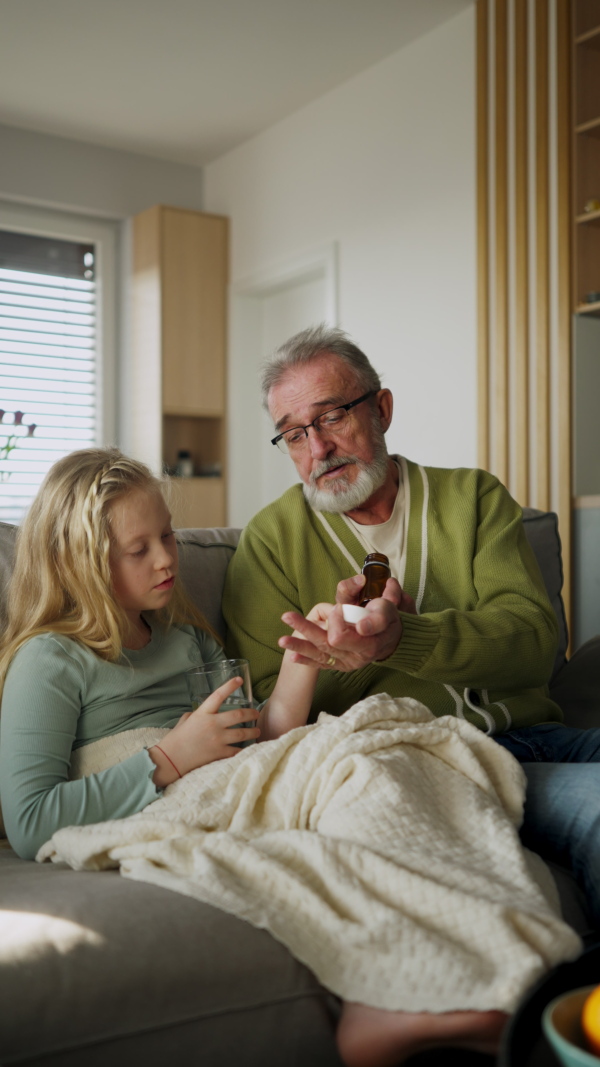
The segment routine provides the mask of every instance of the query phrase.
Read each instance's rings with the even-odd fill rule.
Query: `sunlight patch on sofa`
[[[50,953],[65,955],[82,945],[91,945],[99,948],[105,944],[105,938],[94,931],[76,922],[43,914],[0,909],[0,960],[6,963],[19,960],[38,958]]]

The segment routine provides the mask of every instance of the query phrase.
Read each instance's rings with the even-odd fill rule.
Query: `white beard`
[[[376,448],[374,459],[371,463],[366,463],[354,456],[334,457],[324,460],[310,476],[310,483],[303,483],[303,491],[306,499],[310,506],[317,510],[335,513],[346,513],[363,505],[385,481],[388,471],[389,457],[382,437]],[[320,489],[316,484],[317,479],[325,472],[342,464],[358,467],[358,475],[352,484],[344,475],[339,475],[329,489]]]

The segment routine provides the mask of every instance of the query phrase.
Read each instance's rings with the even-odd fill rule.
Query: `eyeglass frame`
[[[304,425],[293,426],[279,434],[271,440],[271,444],[279,447],[279,441],[285,438],[291,431],[303,429],[306,441],[308,438],[308,431],[311,427],[320,432],[319,427],[314,425],[321,419],[332,412],[343,409],[347,412],[366,400],[376,396],[379,390],[371,390],[350,403],[337,405],[317,416],[311,423]],[[289,448],[286,444],[287,452],[283,454],[289,454]]]

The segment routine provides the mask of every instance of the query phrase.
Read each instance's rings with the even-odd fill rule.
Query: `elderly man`
[[[527,776],[526,843],[548,857],[571,865],[582,880],[597,919],[600,923],[600,849],[590,847],[598,817],[598,773],[592,764],[600,759],[600,731],[575,731],[561,725],[562,714],[547,692],[556,648],[557,626],[535,559],[524,535],[520,509],[496,478],[482,470],[427,468],[387,452],[384,436],[392,420],[393,399],[364,354],[340,331],[320,327],[299,333],[277,351],[264,368],[263,393],[276,430],[272,443],[293,460],[301,482],[255,516],[245,530],[228,572],[224,602],[232,652],[250,659],[257,697],[265,700],[274,686],[284,648],[292,650],[297,661],[321,666],[313,710],[339,714],[366,695],[381,692],[418,699],[436,715],[456,714],[496,737],[524,763]],[[355,626],[344,622],[341,603],[359,601],[365,578],[359,573],[366,553],[385,552],[393,571],[382,598],[370,602],[368,616]],[[339,602],[329,618],[327,632],[302,618],[317,601]],[[281,634],[281,617],[303,637]]]

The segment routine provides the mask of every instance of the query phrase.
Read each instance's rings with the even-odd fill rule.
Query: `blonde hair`
[[[8,668],[16,652],[26,640],[41,633],[54,632],[75,639],[105,660],[116,661],[120,658],[128,621],[113,592],[109,558],[112,539],[109,513],[113,504],[137,489],[164,496],[162,482],[143,464],[127,457],[115,448],[82,450],[72,453],[55,463],[46,476],[17,535],[14,570],[8,590],[8,618],[0,653],[0,695]],[[188,623],[216,635],[185,593],[177,577],[169,605],[151,614],[165,627]]]

